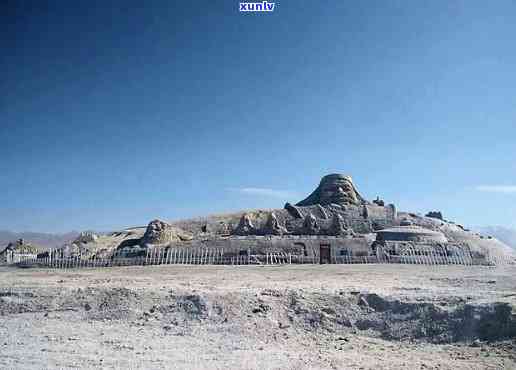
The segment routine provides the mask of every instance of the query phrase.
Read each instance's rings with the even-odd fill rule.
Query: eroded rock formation
[[[85,243],[83,244],[94,242],[98,239],[98,235],[90,231],[84,231],[86,232],[81,232],[79,235],[72,243],[76,244],[80,244]]]
[[[307,206],[319,204],[323,206],[332,204],[341,205],[360,205],[368,203],[359,194],[354,185],[351,177],[339,174],[329,174],[331,175],[324,176],[316,190],[305,199],[296,204],[298,206]]]
[[[311,213],[309,213],[304,217],[303,227],[301,231],[301,234],[306,235],[315,235],[319,234],[320,230],[316,217]]]
[[[348,233],[345,223],[341,215],[337,214],[334,214],[331,225],[328,231],[328,234],[336,236],[345,235]]]
[[[271,212],[269,216],[265,225],[262,233],[266,235],[283,235],[288,233],[287,229],[279,224],[278,220],[274,212]]]
[[[286,203],[284,207],[284,209],[286,209],[293,218],[298,219],[302,219],[303,217],[303,216],[299,209],[289,203]]]
[[[337,214],[344,223],[344,229],[348,229],[348,235],[352,231],[360,233],[370,233],[382,228],[395,225],[396,212],[394,206],[385,206],[383,201],[378,200],[372,203],[366,201],[359,193],[353,183],[351,177],[338,174],[332,174],[323,177],[318,187],[309,197],[295,205],[286,203],[283,209],[253,213],[252,222],[247,215],[242,217],[235,230],[232,234],[237,235],[282,235],[286,234],[301,235],[343,235],[341,228],[335,218]]]
[[[176,241],[181,241],[190,240],[191,236],[187,234],[182,230],[167,223],[163,221],[157,219],[150,222],[141,240],[142,245],[152,244],[157,245],[161,245]]]
[[[234,231],[233,230],[233,234],[243,236],[256,234],[257,230],[254,226],[249,215],[246,213],[241,216],[241,217],[238,225]]]

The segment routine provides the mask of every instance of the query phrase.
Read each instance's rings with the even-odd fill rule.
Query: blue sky
[[[142,225],[154,218],[173,219],[242,209],[282,207],[286,201],[299,201],[315,188],[321,176],[335,171],[352,175],[361,193],[370,200],[378,195],[402,209],[421,212],[440,209],[446,217],[466,225],[493,225],[516,226],[516,42],[515,1],[443,1],[278,1],[272,14],[239,14],[237,1],[174,2],[170,1],[5,2],[1,12],[0,99],[0,229],[60,232],[86,229],[107,230],[123,226]]]

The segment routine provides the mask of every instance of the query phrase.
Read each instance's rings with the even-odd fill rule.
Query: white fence
[[[26,258],[12,265],[23,267],[43,267],[63,269],[74,268],[93,268],[119,266],[148,265],[168,265],[172,264],[195,265],[273,265],[296,264],[317,264],[321,263],[338,264],[370,264],[374,263],[393,264],[447,265],[491,265],[513,263],[515,261],[501,260],[487,260],[483,258],[474,258],[470,255],[448,255],[426,254],[391,255],[378,252],[376,256],[333,256],[322,261],[318,255],[308,256],[286,253],[247,254],[241,255],[232,255],[224,254],[224,249],[208,248],[171,248],[165,249],[155,248],[147,250],[146,256],[128,257],[115,255],[111,258],[84,258],[78,257],[57,258],[50,256],[42,258]]]

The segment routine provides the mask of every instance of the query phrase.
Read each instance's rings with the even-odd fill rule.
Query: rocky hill
[[[395,205],[378,198],[371,202],[361,196],[351,177],[343,174],[331,174],[323,177],[314,191],[305,199],[294,205],[287,203],[283,208],[245,211],[170,222],[159,220],[151,221],[147,227],[132,228],[103,235],[81,234],[62,249],[64,256],[107,257],[114,255],[135,256],[145,255],[149,248],[186,247],[220,247],[226,252],[239,254],[238,246],[244,248],[244,239],[249,240],[245,250],[253,249],[253,253],[263,253],[263,245],[256,241],[258,236],[280,243],[284,249],[290,237],[295,237],[298,245],[305,243],[303,253],[318,253],[319,247],[318,238],[337,237],[332,254],[336,256],[349,251],[363,255],[377,255],[377,247],[385,254],[396,256],[413,254],[426,255],[430,253],[442,255],[467,255],[473,258],[498,261],[512,259],[513,251],[505,244],[489,235],[482,235],[454,222],[444,219],[441,212],[433,211],[424,216],[408,212],[398,211]],[[378,236],[396,238],[389,240],[379,240]],[[266,248],[272,247],[271,241]]]

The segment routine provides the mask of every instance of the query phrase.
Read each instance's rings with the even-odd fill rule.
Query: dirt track
[[[161,266],[71,270],[67,271],[6,269],[0,270],[0,334],[3,339],[0,367],[22,369],[61,368],[133,368],[152,369],[171,368],[208,369],[360,369],[507,369],[516,368],[516,319],[510,308],[516,307],[516,267],[497,268],[449,266],[384,265],[266,266],[173,266]]]

